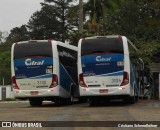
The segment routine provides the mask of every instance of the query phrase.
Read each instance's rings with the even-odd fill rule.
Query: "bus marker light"
[[[125,88],[118,88],[121,90],[125,90]]]
[[[58,76],[55,74],[53,74],[52,78],[52,82],[49,88],[52,88],[57,86],[58,84]]]
[[[52,40],[48,40],[48,43],[52,43]]]
[[[85,87],[86,88],[87,87],[84,81],[83,74],[82,72],[80,75],[79,73],[79,84],[81,87]]]
[[[128,72],[124,71],[123,78],[123,80],[120,86],[124,86],[128,84],[129,82],[129,76]]]
[[[122,39],[122,36],[118,36],[119,39]]]
[[[47,90],[50,92],[54,92],[53,88],[52,90]]]
[[[12,85],[14,89],[19,89],[19,88],[16,82],[16,77],[14,75],[12,78]]]

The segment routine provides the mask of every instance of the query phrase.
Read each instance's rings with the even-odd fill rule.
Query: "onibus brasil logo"
[[[29,66],[36,65],[43,65],[44,64],[44,60],[40,61],[37,61],[37,62],[33,60],[30,58],[29,58],[25,60],[25,65]]]

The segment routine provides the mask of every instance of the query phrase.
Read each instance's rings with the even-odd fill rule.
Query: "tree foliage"
[[[71,4],[76,0],[45,0],[41,3],[42,7],[41,10],[34,13],[29,20],[28,24],[13,28],[10,33],[6,40],[2,42],[2,34],[0,31],[0,42],[4,44],[0,44],[0,84],[2,84],[2,78],[5,77],[8,79],[5,84],[10,84],[10,51],[12,43],[25,40],[32,39],[52,39],[62,41],[69,40],[70,44],[77,46],[79,39],[90,36],[99,35],[124,35],[128,37],[137,47],[139,49],[141,58],[144,60],[146,66],[149,68],[150,63],[155,62],[160,62],[160,51],[159,53],[160,47],[160,18],[160,0],[100,0],[90,0],[84,4],[84,31],[81,33],[79,33],[78,28],[78,23],[79,17],[78,5]],[[89,25],[96,25],[96,30],[94,27],[90,30]],[[99,30],[97,32],[97,26]]]
[[[103,30],[103,26],[102,22],[105,18],[105,15],[109,12],[114,12],[117,8],[118,7],[122,4],[120,3],[123,3],[123,0],[114,0],[114,2],[111,0],[100,0],[102,1],[96,0],[89,0],[86,5],[85,8],[86,13],[90,14],[89,15],[89,19],[88,24],[89,30],[94,31],[99,33],[99,32]]]
[[[53,39],[58,40],[65,41],[68,37],[69,32],[74,28],[74,24],[70,23],[72,22],[71,18],[72,19],[73,12],[74,11],[70,10],[71,6],[70,4],[72,1],[73,0],[68,1],[64,0],[45,0],[45,3],[41,3],[42,7],[40,11],[35,12],[31,17],[28,23],[28,27],[30,31],[31,37],[37,39]]]
[[[26,25],[22,25],[21,27],[16,27],[11,30],[9,36],[8,35],[7,40],[12,40],[12,42],[15,42],[27,40],[29,39],[29,35],[28,31],[26,27]]]
[[[124,35],[128,37],[134,42],[141,52],[143,58],[145,62],[145,64],[149,66],[149,64],[156,61],[156,58],[154,58],[158,52],[159,47],[160,49],[160,43],[159,45],[160,39],[159,40],[160,32],[160,6],[157,6],[158,4],[156,0],[151,0],[153,1],[148,0],[144,0],[140,1],[131,0],[126,2],[125,2],[123,6],[120,10],[113,14],[110,14],[106,15],[106,18],[104,24],[105,24],[104,29],[106,33],[115,34],[119,34]]]
[[[56,38],[56,40],[60,38],[60,37],[57,31],[58,29],[59,24],[58,19],[57,21],[55,14],[55,10],[54,12],[52,6],[48,5],[43,5],[40,11],[35,12],[31,17],[29,20],[27,27],[29,28],[30,34],[31,39],[49,39]]]
[[[4,80],[4,84],[7,85],[11,84],[11,69],[10,65],[11,61],[10,58],[11,60],[10,55],[11,55],[10,51],[6,51],[4,52],[0,52],[0,84],[3,84],[3,78]]]

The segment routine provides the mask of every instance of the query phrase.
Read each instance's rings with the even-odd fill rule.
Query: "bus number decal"
[[[45,85],[46,83],[46,81],[37,81],[37,85]]]
[[[111,82],[114,83],[121,83],[121,79],[115,78],[116,79],[112,79]]]

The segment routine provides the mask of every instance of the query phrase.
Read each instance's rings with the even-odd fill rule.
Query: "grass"
[[[7,98],[3,101],[16,101],[16,99],[12,98]]]

